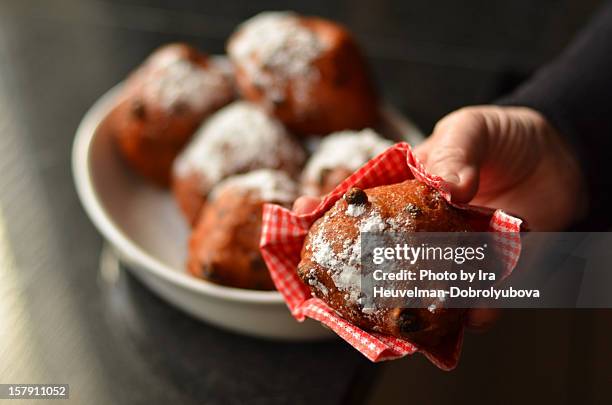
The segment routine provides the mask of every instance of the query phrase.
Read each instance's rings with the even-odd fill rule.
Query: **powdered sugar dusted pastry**
[[[285,172],[269,170],[259,170],[246,174],[229,177],[213,188],[208,202],[190,239],[188,269],[193,275],[224,285],[242,288],[267,290],[275,289],[259,250],[262,219],[262,207],[265,202],[273,202],[289,207],[297,196],[297,185]]]
[[[462,320],[463,310],[445,309],[439,301],[429,308],[387,308],[365,309],[360,294],[361,256],[361,232],[458,232],[474,230],[470,220],[459,210],[451,206],[432,188],[415,180],[410,180],[402,183],[363,190],[352,188],[332,208],[313,224],[306,238],[298,268],[298,275],[310,288],[313,294],[326,302],[344,318],[364,329],[400,337],[407,337],[424,345],[436,345],[441,343],[447,335],[459,332]]]
[[[154,52],[126,81],[117,105],[107,118],[104,125],[111,131],[125,160],[138,172],[158,184],[165,186],[169,184],[171,166],[175,157],[190,138],[205,117],[233,99],[233,83],[227,72],[219,68],[205,55],[185,44],[171,44],[163,47]]]
[[[305,153],[299,144],[291,137],[277,120],[268,116],[261,108],[249,102],[238,101],[220,110],[206,122],[189,145],[176,159],[173,170],[173,189],[179,205],[190,222],[194,223],[210,189],[218,182],[229,176],[263,168],[283,170],[292,175],[298,174],[305,157]]]
[[[346,129],[359,129],[374,125],[378,119],[377,98],[365,61],[351,35],[340,25],[320,18],[300,16],[290,12],[264,12],[252,18],[241,25],[228,43],[228,53],[236,68],[237,83],[240,91],[245,98],[263,105],[292,131],[299,134],[323,134]]]
[[[390,140],[385,139],[370,129],[359,131],[344,131],[331,134],[323,139],[316,151],[307,162],[301,178],[301,193],[314,196],[321,196],[327,194],[359,168],[372,158],[383,152],[393,144]]]

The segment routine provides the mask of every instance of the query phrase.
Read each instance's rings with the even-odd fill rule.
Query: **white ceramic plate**
[[[117,252],[119,257],[140,280],[167,301],[197,318],[226,329],[245,334],[268,338],[292,340],[310,340],[328,337],[333,334],[312,319],[300,324],[292,318],[280,294],[275,291],[258,291],[225,287],[192,277],[185,270],[188,229],[169,192],[151,186],[136,175],[127,167],[118,155],[111,136],[100,129],[99,125],[112,106],[118,91],[118,85],[98,100],[85,115],[77,131],[72,156],[73,173],[78,194],[85,209],[96,227]],[[403,139],[415,144],[421,140],[422,136],[415,126],[392,109],[385,106],[383,132],[397,140]]]

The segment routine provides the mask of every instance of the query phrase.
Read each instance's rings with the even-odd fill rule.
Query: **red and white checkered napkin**
[[[450,196],[447,186],[440,177],[428,174],[421,163],[417,161],[408,143],[398,143],[367,163],[338,186],[325,198],[313,212],[299,216],[285,208],[271,204],[265,204],[263,214],[263,225],[260,248],[277,289],[283,296],[293,316],[300,322],[309,317],[325,324],[372,361],[394,360],[419,350],[441,369],[449,370],[455,367],[458,362],[463,334],[462,330],[457,336],[450,354],[431,353],[406,340],[380,334],[367,332],[348,322],[341,317],[320,299],[313,297],[309,289],[299,278],[296,271],[300,258],[300,254],[304,240],[311,225],[329,209],[351,187],[355,186],[365,189],[381,185],[392,184],[415,178],[435,188],[450,202]],[[520,231],[522,221],[502,211],[464,205],[454,205],[460,208],[478,212],[488,217],[489,231],[496,232],[495,238],[499,240],[506,266],[506,275],[510,273],[517,263],[520,252]]]

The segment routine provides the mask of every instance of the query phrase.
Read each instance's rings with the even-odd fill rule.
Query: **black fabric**
[[[608,229],[612,223],[611,203],[612,197],[612,2],[607,2],[593,20],[557,59],[542,68],[532,77],[511,94],[499,100],[496,104],[522,106],[530,107],[539,111],[564,135],[576,151],[587,178],[590,196],[590,205],[588,217],[581,228],[596,230]]]

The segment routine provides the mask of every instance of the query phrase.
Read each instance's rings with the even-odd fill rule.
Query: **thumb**
[[[452,202],[466,203],[473,199],[478,189],[480,167],[485,156],[487,147],[488,132],[485,115],[474,108],[467,108],[452,113],[441,120],[436,126],[432,135],[423,144],[416,148],[415,152],[423,161],[429,172],[440,177],[447,182],[450,189]]]

